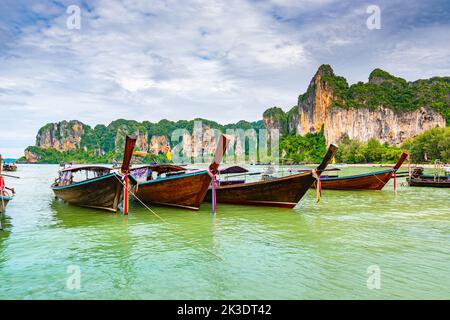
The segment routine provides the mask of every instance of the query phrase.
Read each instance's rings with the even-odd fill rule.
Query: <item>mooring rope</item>
[[[165,223],[169,223],[160,216],[153,210],[144,203],[129,187],[128,190],[133,197],[137,200],[148,210],[152,213],[159,219],[163,222]],[[203,250],[208,253],[223,261],[224,261],[224,259],[208,249],[203,247],[202,250]],[[119,178],[116,174],[115,176],[120,183],[125,187],[124,183]],[[183,236],[184,235],[171,231],[172,234],[179,236]]]

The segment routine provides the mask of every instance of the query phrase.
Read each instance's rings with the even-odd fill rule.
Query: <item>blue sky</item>
[[[344,76],[352,83],[366,80],[372,69],[379,67],[409,80],[450,75],[450,2],[443,0],[419,1],[395,1],[282,0],[176,1],[103,0],[89,1],[31,1],[3,0],[0,4],[0,104],[1,108],[0,153],[7,157],[19,157],[28,145],[33,145],[38,129],[46,123],[76,119],[91,125],[108,123],[117,118],[157,121],[163,118],[174,120],[202,117],[224,123],[235,122],[242,119],[252,121],[261,119],[264,110],[275,105],[288,110],[295,104],[299,94],[303,92],[320,64],[331,64],[337,74]],[[69,30],[66,25],[68,6],[73,4],[81,7],[81,30]],[[366,25],[368,5],[378,5],[381,10],[381,30],[369,30]]]

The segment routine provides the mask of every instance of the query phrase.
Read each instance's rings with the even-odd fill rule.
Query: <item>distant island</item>
[[[36,144],[27,148],[24,157],[18,160],[33,163],[53,163],[66,162],[91,163],[110,163],[115,159],[119,159],[126,134],[136,134],[138,138],[137,149],[149,153],[139,159],[143,162],[155,161],[162,162],[168,161],[164,154],[165,147],[169,144],[173,147],[173,143],[170,139],[171,133],[177,129],[185,129],[192,134],[195,121],[201,121],[205,132],[211,128],[224,132],[228,129],[278,129],[281,134],[280,146],[283,160],[287,163],[319,162],[328,144],[335,143],[340,146],[336,161],[346,163],[390,163],[396,161],[403,148],[410,150],[413,162],[429,162],[439,159],[445,162],[450,162],[450,130],[447,126],[450,121],[450,77],[438,77],[410,82],[394,76],[383,70],[375,69],[370,75],[367,83],[359,82],[349,86],[345,78],[335,75],[330,65],[321,65],[314,76],[305,93],[299,96],[297,104],[286,112],[281,107],[272,107],[264,112],[262,119],[253,122],[243,121],[236,123],[223,125],[207,119],[181,120],[176,122],[163,119],[157,123],[119,119],[108,125],[98,125],[93,128],[76,120],[47,124],[39,130],[36,139]],[[206,145],[202,147],[213,149],[215,145]],[[243,147],[242,153],[248,152],[247,147]]]

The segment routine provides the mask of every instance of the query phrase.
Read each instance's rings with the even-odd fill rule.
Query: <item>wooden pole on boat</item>
[[[338,149],[337,145],[331,144],[328,149],[326,154],[323,159],[321,164],[316,168],[312,170],[311,171],[312,176],[316,179],[316,199],[317,203],[320,202],[322,189],[320,177],[323,171],[324,172],[325,171],[327,167],[332,161],[335,156]]]
[[[124,185],[125,183],[124,192],[124,203],[123,205],[124,215],[128,215],[129,211],[129,174],[126,174],[124,177]]]
[[[409,153],[405,151],[404,151],[400,157],[400,158],[393,168],[394,189],[394,192],[397,192],[397,178],[396,174],[398,170],[402,165],[407,158],[409,158]],[[408,165],[408,167],[408,172],[410,169]]]
[[[215,216],[217,209],[216,191],[217,189],[217,181],[216,177],[218,173],[218,169],[221,163],[231,140],[230,138],[223,134],[219,137],[219,140],[213,161],[209,167],[209,172],[211,177],[212,185],[211,191],[212,193],[212,214]]]
[[[400,158],[396,164],[393,168],[396,172],[400,167],[401,167],[403,163],[407,158],[409,155],[405,150],[400,157]]]
[[[328,149],[326,154],[323,159],[322,163],[316,168],[317,174],[318,172],[319,177],[322,172],[326,170],[327,166],[331,163],[338,149],[337,145],[331,144]]]
[[[124,157],[123,162],[121,168],[121,172],[124,176],[124,190],[123,211],[124,215],[128,215],[129,211],[129,178],[131,162],[135,145],[136,145],[137,137],[133,136],[127,136],[125,146]]]

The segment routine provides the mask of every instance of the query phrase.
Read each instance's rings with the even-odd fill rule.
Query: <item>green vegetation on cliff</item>
[[[355,164],[362,163],[377,163],[381,164],[390,163],[396,163],[403,151],[406,150],[410,153],[412,163],[433,163],[437,158],[445,163],[450,163],[450,127],[445,128],[436,128],[426,131],[414,138],[407,140],[401,147],[391,146],[386,143],[382,144],[377,139],[371,139],[364,143],[357,140],[352,140],[345,136],[339,143],[339,147],[336,157],[336,162],[341,163]],[[287,135],[283,137],[280,142],[280,149],[283,154],[283,160],[290,161],[297,163],[305,162],[314,163],[319,163],[326,151],[325,139],[322,132],[318,133],[310,133],[304,136],[294,135]]]
[[[335,75],[332,69],[329,65],[322,65],[305,93],[299,96],[299,103],[304,103],[311,99],[316,87],[315,79],[319,74],[322,81],[328,84],[333,92],[333,101],[330,107],[353,108],[366,108],[373,110],[380,106],[386,107],[396,112],[412,111],[422,107],[429,107],[433,109],[444,116],[447,124],[450,124],[450,77],[435,77],[428,79],[409,82],[404,79],[394,76],[383,70],[379,69],[373,70],[369,77],[369,83],[359,82],[350,86],[344,77]]]
[[[171,136],[174,131],[178,129],[185,129],[192,134],[196,121],[200,121],[202,125],[219,131],[225,133],[229,130],[240,129],[246,130],[251,129],[260,129],[264,128],[264,121],[259,121],[251,122],[243,121],[233,124],[222,125],[216,122],[204,119],[198,118],[190,121],[182,120],[175,122],[164,119],[155,124],[149,121],[139,122],[131,120],[120,119],[113,122],[107,126],[103,125],[98,125],[92,128],[77,121],[62,122],[54,124],[47,124],[38,131],[37,145],[26,149],[27,153],[33,155],[41,163],[77,162],[80,163],[109,163],[116,159],[121,158],[126,135],[133,134],[137,134],[143,139],[147,139],[148,143],[153,136],[164,137],[174,146],[177,142],[171,141]],[[81,137],[81,141],[74,146],[75,150],[71,150],[63,152],[57,150],[51,145],[55,140],[59,142],[59,146],[63,145],[62,138],[69,139],[73,145],[75,132],[72,131],[75,126],[82,127],[82,135],[79,130],[75,133]],[[142,160],[150,163],[152,159],[156,159],[160,162],[166,161],[165,155],[159,154]],[[44,140],[45,146],[40,145],[42,137]]]
[[[71,162],[83,164],[83,163],[96,164],[100,164],[111,163],[115,160],[122,161],[123,153],[121,152],[112,152],[102,155],[97,155],[93,152],[80,149],[63,152],[50,148],[48,149],[41,148],[34,146],[26,148],[26,152],[30,152],[36,156],[39,160],[38,162],[44,164],[52,164],[67,163]],[[168,163],[168,160],[165,155],[160,154],[144,157],[140,157],[139,159],[141,163],[150,163],[154,162],[163,163]],[[18,161],[26,161],[25,156]]]
[[[352,140],[348,138],[344,138],[340,141],[338,151],[336,157],[336,161],[340,163],[356,164],[359,163],[395,163],[402,153],[402,149],[397,147],[390,146],[387,144],[382,144],[378,141],[374,139],[370,139],[367,143],[363,143],[356,140]],[[325,138],[322,132],[316,133],[309,133],[304,136],[294,135],[290,135],[283,137],[280,143],[280,147],[283,153],[283,157],[287,162],[302,163],[320,163],[326,151]]]
[[[345,78],[333,74],[329,74],[322,76],[321,80],[327,82],[333,90],[334,100],[331,107],[352,108],[367,108],[373,110],[378,107],[381,106],[391,109],[396,112],[412,111],[422,107],[429,107],[443,115],[447,123],[450,123],[450,77],[436,77],[425,80],[419,80],[412,82],[408,82],[401,78],[396,77],[380,69],[376,69],[370,74],[368,83],[359,82],[349,86]]]
[[[339,144],[339,149],[336,156],[337,162],[348,163],[395,163],[398,159],[403,150],[407,150],[410,154],[412,163],[433,163],[438,159],[445,163],[450,163],[450,127],[445,128],[435,128],[425,131],[414,138],[409,139],[400,147],[390,146],[386,143],[382,144],[375,139],[370,139],[366,144],[356,140],[352,140],[347,137],[343,138]]]

